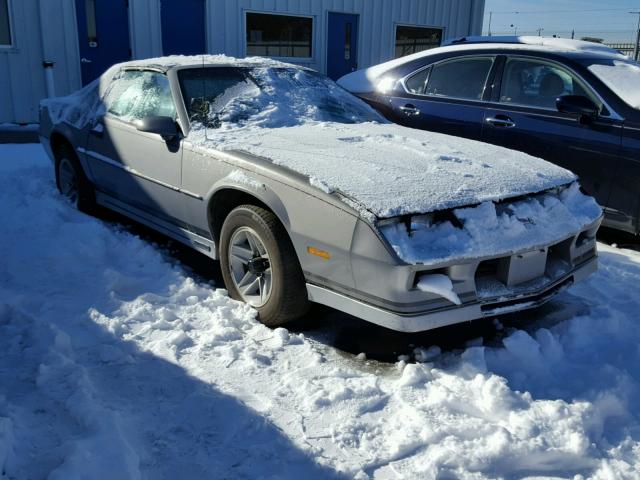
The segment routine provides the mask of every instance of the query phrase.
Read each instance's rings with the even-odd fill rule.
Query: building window
[[[246,55],[251,56],[283,57],[300,58],[312,58],[312,34],[313,22],[312,18],[307,17],[256,13],[247,12],[246,17]]]
[[[395,58],[397,58],[421,51],[426,50],[440,46],[442,39],[443,30],[440,28],[432,28],[409,26],[405,26],[397,25],[396,30]]]
[[[12,44],[10,23],[9,14],[9,9],[8,0],[0,0],[0,46],[11,46]]]

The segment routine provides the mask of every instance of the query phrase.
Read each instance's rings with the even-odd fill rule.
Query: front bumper
[[[512,295],[504,295],[497,298],[486,298],[462,305],[449,307],[423,313],[411,314],[401,314],[377,307],[321,286],[307,284],[309,300],[326,305],[354,316],[390,329],[403,332],[418,332],[479,319],[528,309],[540,306],[574,283],[582,280],[597,270],[597,257],[593,257],[565,275],[537,289],[532,289]]]

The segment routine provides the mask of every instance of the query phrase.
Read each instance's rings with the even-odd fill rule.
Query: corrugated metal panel
[[[78,43],[75,13],[75,5],[73,0],[58,0],[54,1],[40,2],[40,29],[42,45],[42,59],[55,62],[54,73],[55,91],[56,95],[65,95],[80,87],[81,83],[80,65],[78,61]]]
[[[0,106],[0,122],[28,123],[37,120],[37,99],[44,95],[44,79],[42,73],[42,54],[39,36],[31,34],[40,30],[38,3],[34,0],[24,0],[19,2],[12,2],[13,48],[2,50],[0,54],[2,67],[0,71],[0,85],[9,95],[4,94]]]
[[[7,50],[0,50],[0,122],[29,123],[38,121],[38,105],[40,100],[46,96],[43,60],[55,61],[54,78],[56,94],[64,95],[80,87],[80,74],[78,58],[74,0],[19,0],[11,2],[12,24],[14,28],[14,48]]]
[[[134,58],[148,58],[162,55],[162,42],[160,12],[160,0],[135,0],[129,2],[130,31],[131,47]]]
[[[301,0],[239,0],[233,3],[222,0],[208,0],[209,10],[210,50],[235,56],[245,55],[244,38],[244,15],[247,10],[275,13],[288,13],[314,16],[314,54],[311,60],[299,60],[298,63],[308,65],[326,72],[326,60],[325,55],[327,19],[326,14],[329,11],[360,14],[359,43],[359,67],[364,67],[394,58],[395,30],[397,24],[443,27],[446,37],[468,35],[470,26],[475,27],[481,25],[484,6],[484,0]]]

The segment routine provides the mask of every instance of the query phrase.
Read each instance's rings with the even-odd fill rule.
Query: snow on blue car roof
[[[442,46],[412,54],[348,74],[338,80],[337,83],[353,93],[365,93],[374,91],[387,74],[396,68],[414,61],[448,53],[463,52],[492,49],[501,50],[532,51],[543,51],[565,55],[580,56],[596,56],[610,58],[616,60],[628,60],[627,57],[615,50],[600,44],[589,42],[565,39],[529,36],[501,36],[497,37],[464,37],[446,41]]]

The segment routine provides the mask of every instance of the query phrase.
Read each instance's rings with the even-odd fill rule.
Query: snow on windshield
[[[226,130],[244,126],[254,126],[266,128],[275,128],[299,125],[310,122],[358,123],[375,121],[384,122],[383,118],[362,101],[352,96],[326,77],[311,71],[294,68],[256,68],[248,69],[226,68],[209,69],[189,69],[180,72],[180,80],[184,98],[192,121],[210,128]]]
[[[636,109],[640,109],[640,64],[630,61],[614,60],[607,64],[597,63],[588,66],[589,70],[594,74],[617,95],[627,104]]]

